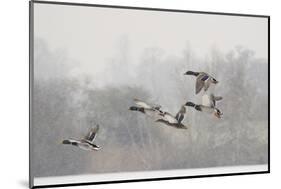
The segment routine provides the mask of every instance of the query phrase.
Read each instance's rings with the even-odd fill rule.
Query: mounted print
[[[203,12],[162,9],[36,1],[30,1],[30,187],[45,187],[170,179],[262,173],[269,173],[269,16]]]

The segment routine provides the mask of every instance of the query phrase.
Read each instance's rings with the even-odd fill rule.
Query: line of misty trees
[[[116,84],[105,83],[103,87],[95,87],[94,83],[107,78],[97,78],[87,75],[72,77],[66,74],[72,69],[67,66],[67,58],[50,51],[45,43],[37,40],[35,55],[33,98],[32,139],[32,172],[35,177],[97,173],[177,169],[196,168],[223,166],[263,164],[267,163],[268,110],[268,79],[267,60],[256,58],[251,50],[240,48],[234,48],[230,53],[222,53],[214,49],[208,57],[199,58],[193,53],[191,48],[186,47],[181,56],[168,56],[160,49],[153,48],[144,50],[143,54],[139,57],[139,63],[130,68],[129,44],[125,42],[121,47],[119,56],[111,59],[107,70],[111,76],[117,78],[124,77]],[[225,99],[217,104],[219,108],[224,114],[223,119],[219,120],[208,115],[188,109],[184,122],[189,126],[188,130],[178,130],[155,122],[141,113],[128,111],[133,98],[139,98],[148,102],[161,104],[168,111],[175,114],[183,103],[188,100],[201,103],[200,95],[195,96],[195,78],[183,76],[183,73],[188,70],[209,72],[220,82],[213,91]],[[61,144],[62,140],[69,137],[78,138],[85,136],[92,125],[100,123],[100,130],[97,137],[96,143],[103,148],[99,151],[91,152]],[[52,64],[56,65],[60,72],[51,74],[53,69]],[[132,73],[125,73],[131,70],[138,70]],[[44,77],[44,73],[48,73],[48,77]],[[117,67],[120,72],[115,72]]]

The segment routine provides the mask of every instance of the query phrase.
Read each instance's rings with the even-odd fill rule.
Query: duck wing
[[[178,121],[175,117],[170,114],[171,113],[166,112],[164,115],[164,119],[170,123],[173,124],[177,124],[178,122]]]
[[[212,101],[214,106],[212,107],[216,107],[216,101],[219,101],[223,99],[221,96],[216,96],[218,97],[214,96],[213,97]]]
[[[155,120],[155,122],[160,122],[168,124],[168,121],[162,118],[158,118],[160,119]]]
[[[99,130],[99,126],[98,124],[95,128],[91,128],[90,132],[88,134],[85,138],[85,140],[92,142],[94,141],[96,137]]]
[[[146,109],[152,109],[153,107],[145,102],[138,99],[134,99],[135,104]]]
[[[158,120],[155,121],[158,122],[168,125],[166,126],[169,126],[174,127],[180,129],[186,129],[188,128],[184,125],[180,123],[171,123],[166,120],[162,119],[158,119]]]
[[[219,101],[223,99],[223,97],[219,96],[215,96],[214,99],[215,101]]]
[[[179,112],[178,114],[177,112],[176,118],[179,124],[180,123],[181,123],[184,118],[184,114],[183,114]]]
[[[199,75],[198,76],[196,80],[196,94],[197,94],[201,91],[204,86],[205,81],[210,77],[204,73],[203,73]]]
[[[175,118],[177,119],[180,124],[184,118],[184,115],[186,111],[186,109],[183,105],[177,114],[176,114]]]
[[[165,124],[169,126],[173,125],[171,124],[166,120],[164,119],[159,118],[161,119],[158,119],[154,122],[159,122]]]

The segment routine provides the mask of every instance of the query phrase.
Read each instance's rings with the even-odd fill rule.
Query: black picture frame
[[[230,176],[243,175],[262,174],[266,174],[270,173],[270,16],[266,15],[247,14],[235,13],[216,12],[198,11],[189,10],[167,9],[159,8],[137,7],[127,6],[105,5],[98,4],[76,3],[64,2],[48,1],[44,1],[31,0],[29,3],[29,188],[39,188],[62,187],[72,186],[95,185],[101,184],[124,183],[134,182],[155,181],[165,180],[180,179],[200,178],[209,177],[215,177]],[[176,12],[187,13],[202,14],[219,15],[223,15],[239,17],[253,17],[266,18],[268,22],[268,169],[265,171],[234,173],[215,174],[205,175],[188,176],[157,178],[140,179],[124,180],[119,180],[96,182],[78,183],[46,185],[34,186],[33,181],[31,177],[31,163],[32,159],[31,152],[31,138],[32,116],[32,108],[33,104],[32,100],[33,98],[32,94],[33,88],[33,57],[34,27],[33,28],[34,13],[33,4],[47,4],[60,5],[73,6],[96,7],[108,8],[121,9],[130,9],[137,10],[171,12]]]

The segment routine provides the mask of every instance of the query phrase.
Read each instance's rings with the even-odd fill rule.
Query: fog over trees
[[[65,51],[51,51],[45,41],[41,39],[35,39],[32,136],[32,169],[35,177],[53,176],[77,174],[121,172],[195,168],[240,165],[266,164],[268,148],[268,64],[266,59],[257,58],[252,50],[242,47],[235,47],[229,53],[222,53],[214,47],[207,57],[193,53],[192,46],[187,45],[182,51],[181,56],[173,56],[158,48],[150,48],[144,49],[137,62],[131,62],[130,40],[125,37],[120,39],[116,55],[108,58],[103,66],[103,73],[91,74],[91,70],[79,70],[79,61],[70,59]],[[224,114],[221,120],[189,108],[183,123],[189,126],[188,130],[177,129],[158,123],[138,112],[132,112],[127,109],[133,104],[133,98],[138,98],[145,101],[162,105],[164,110],[175,114],[186,101],[201,103],[202,92],[195,96],[195,77],[182,75],[188,70],[203,71],[215,77],[219,82],[216,87],[211,87],[208,92],[212,92],[225,98],[218,103],[218,107]],[[100,124],[100,130],[95,143],[103,148],[98,151],[84,151],[75,147],[61,144],[63,139],[83,137],[96,123]]]

